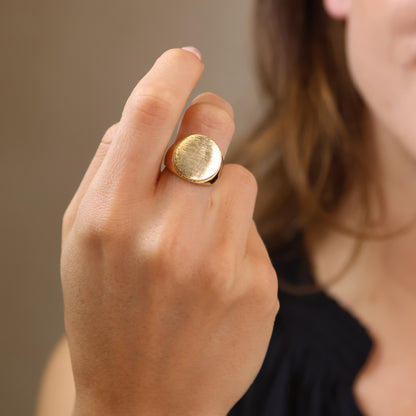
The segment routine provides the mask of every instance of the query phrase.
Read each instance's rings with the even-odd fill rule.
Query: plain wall
[[[40,375],[50,350],[63,332],[63,308],[59,277],[59,264],[62,215],[77,187],[106,128],[118,120],[124,103],[132,88],[164,50],[173,47],[196,45],[202,52],[205,64],[205,72],[191,99],[204,90],[218,93],[235,107],[236,138],[242,135],[261,113],[260,97],[256,87],[251,40],[251,26],[252,2],[248,0],[155,0],[149,1],[115,0],[65,0],[14,0],[0,5],[1,84],[1,124],[0,181],[1,189],[0,306],[1,328],[0,415],[29,415],[33,413]]]

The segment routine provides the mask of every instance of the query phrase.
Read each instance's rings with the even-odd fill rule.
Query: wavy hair
[[[345,40],[345,22],[333,19],[327,15],[320,0],[256,0],[254,8],[253,37],[256,62],[261,88],[269,104],[263,118],[231,154],[231,159],[245,166],[255,174],[259,184],[259,191],[254,219],[269,251],[281,248],[301,232],[303,234],[313,227],[331,227],[356,237],[358,243],[350,259],[333,281],[341,277],[358,253],[362,240],[370,235],[364,230],[370,219],[370,189],[377,185],[369,166],[368,149],[364,134],[365,114],[365,104],[356,89],[350,76],[346,59]],[[353,188],[358,189],[362,205],[363,227],[358,230],[352,230],[337,220],[336,214]]]
[[[254,7],[253,35],[256,57],[257,70],[263,92],[267,96],[269,105],[263,117],[246,139],[241,140],[231,157],[235,161],[244,165],[255,174],[259,184],[259,191],[254,219],[269,250],[273,250],[285,244],[301,231],[317,226],[330,226],[346,232],[355,233],[335,220],[335,214],[355,184],[359,182],[364,212],[369,210],[369,191],[372,180],[366,156],[366,146],[364,138],[364,114],[365,106],[350,77],[346,60],[345,45],[345,23],[328,17],[322,5],[322,0],[257,0]]]

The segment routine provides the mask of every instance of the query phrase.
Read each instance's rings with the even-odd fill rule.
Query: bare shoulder
[[[68,344],[64,336],[57,344],[51,354],[45,368],[42,378],[40,386],[36,412],[36,416],[71,416],[75,397],[75,391],[72,372]]]

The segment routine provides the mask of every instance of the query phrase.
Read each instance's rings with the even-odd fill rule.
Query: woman
[[[252,219],[258,185],[249,171],[236,164],[226,164],[218,180],[210,187],[199,186],[159,168],[167,143],[187,98],[204,68],[195,49],[167,51],[130,95],[119,123],[108,130],[64,216],[61,266],[68,344],[63,340],[48,364],[39,403],[39,415],[71,414],[75,402],[74,415],[189,415],[416,415],[416,304],[415,257],[416,149],[416,2],[407,0],[257,0],[257,34],[260,68],[265,88],[271,98],[271,109],[252,140],[241,151],[242,161],[259,180],[256,219],[260,235]],[[183,118],[178,134],[178,141],[196,132],[214,138],[225,155],[234,130],[231,105],[213,94],[202,94],[194,100]],[[276,269],[280,284],[280,312],[277,296]]]

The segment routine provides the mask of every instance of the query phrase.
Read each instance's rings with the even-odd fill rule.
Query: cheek
[[[347,23],[347,50],[349,67],[354,82],[370,111],[386,130],[416,159],[416,0],[358,0],[353,3]]]

